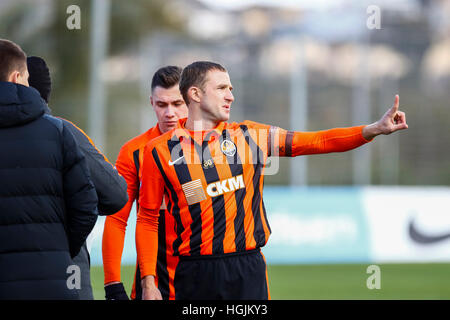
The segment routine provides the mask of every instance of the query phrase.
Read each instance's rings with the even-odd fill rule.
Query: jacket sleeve
[[[98,213],[97,208],[98,198],[93,184],[90,178],[90,173],[86,163],[85,157],[77,143],[73,135],[67,128],[66,122],[64,123],[62,132],[64,148],[63,149],[63,179],[64,197],[67,215],[67,230],[71,257],[77,256],[83,244],[96,223]]]
[[[106,217],[104,227],[102,242],[102,253],[104,272],[104,283],[121,282],[121,260],[124,246],[124,242],[127,224],[133,203],[137,198],[139,187],[139,176],[136,167],[133,162],[132,153],[129,149],[126,143],[120,150],[116,163],[117,169],[127,182],[128,200],[127,204],[118,212],[112,215]]]
[[[100,151],[95,146],[91,139],[79,128],[68,120],[62,119],[75,138],[81,149],[85,155],[87,165],[90,170],[92,182],[94,184],[98,199],[98,209],[100,215],[111,215],[122,209],[126,204],[128,200],[127,191],[127,184],[124,178],[120,175],[116,169]]]

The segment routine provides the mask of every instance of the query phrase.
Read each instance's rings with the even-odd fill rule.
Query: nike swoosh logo
[[[170,161],[170,159],[168,163],[169,165],[170,166],[171,166],[175,164],[177,162],[183,158],[184,158],[184,155],[179,158],[173,161]]]
[[[418,230],[413,220],[410,220],[408,228],[410,238],[415,242],[419,243],[420,244],[431,244],[443,241],[449,238],[450,238],[450,233],[443,234],[439,235],[429,235],[425,234]]]

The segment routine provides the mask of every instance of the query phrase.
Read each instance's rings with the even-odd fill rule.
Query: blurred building
[[[105,151],[113,161],[124,142],[154,125],[155,119],[149,105],[150,77],[158,67],[168,64],[186,65],[195,60],[213,60],[222,63],[229,71],[235,90],[232,121],[248,119],[296,130],[316,130],[367,123],[378,119],[391,105],[395,94],[400,93],[401,108],[406,111],[409,129],[389,137],[378,137],[370,145],[349,153],[310,156],[299,159],[281,159],[279,174],[267,178],[266,184],[340,185],[344,184],[423,185],[446,185],[450,183],[450,150],[442,143],[450,138],[450,22],[450,3],[444,0],[354,1],[235,1],[187,0],[155,1],[160,19],[138,34],[126,34],[127,26],[117,19],[124,15],[135,17],[133,26],[149,23],[139,12],[137,5],[111,0],[112,7],[109,57],[101,65],[101,75],[108,89],[106,116],[107,120]],[[4,1],[0,3],[0,30],[3,37],[10,37],[34,52],[41,50],[52,62],[59,52],[42,50],[42,43],[50,45],[62,38],[77,37],[77,47],[85,48],[73,54],[89,54],[89,37],[59,29],[51,34],[45,31],[52,19],[61,19],[61,1],[39,0],[40,7],[30,11],[31,1]],[[84,109],[61,109],[62,101],[84,105],[88,92],[80,86],[88,80],[81,71],[80,84],[70,90],[71,83],[62,83],[60,75],[71,65],[58,61],[52,67],[56,84],[54,110],[83,124],[87,123]],[[380,8],[380,29],[369,29],[366,24],[372,13],[367,9],[371,4]],[[89,28],[89,0],[77,0],[83,11],[83,32]],[[121,43],[132,36],[134,40],[121,47]],[[181,27],[167,28],[175,22]],[[58,98],[64,90],[64,101]],[[124,30],[120,38],[117,30]],[[78,62],[83,69],[86,63]]]

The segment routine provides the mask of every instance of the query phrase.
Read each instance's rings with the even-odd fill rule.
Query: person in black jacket
[[[46,104],[35,89],[28,87],[28,72],[25,54],[20,47],[11,41],[0,39],[0,234],[0,299],[78,299],[78,292],[72,288],[77,287],[77,271],[73,272],[73,263],[71,258],[77,255],[95,224],[97,219],[97,196],[84,155],[66,123],[46,113]]]
[[[83,131],[70,121],[58,117],[66,124],[68,129],[72,132],[81,149],[84,153],[87,161],[87,165],[90,170],[92,180],[96,190],[98,198],[98,207],[99,215],[109,215],[117,212],[124,207],[128,200],[127,188],[127,184],[125,180],[103,154],[97,149],[92,141]],[[34,56],[27,57],[27,64],[29,75],[28,81],[30,86],[35,88],[48,105],[51,92],[51,78],[49,69],[44,59]],[[79,297],[83,300],[93,300],[93,295],[90,278],[90,262],[89,251],[85,242],[80,252],[73,260],[75,264],[79,266],[81,270],[81,287],[79,291]],[[48,108],[48,114],[51,110]]]

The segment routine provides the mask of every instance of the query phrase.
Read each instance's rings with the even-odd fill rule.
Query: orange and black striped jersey
[[[154,244],[156,240],[158,209],[165,189],[168,198],[167,209],[175,219],[177,237],[173,244],[174,255],[190,256],[213,255],[250,250],[264,246],[271,233],[263,201],[264,173],[269,156],[292,156],[343,151],[355,148],[367,142],[362,135],[363,126],[314,132],[294,132],[268,125],[247,121],[240,123],[221,123],[214,129],[207,132],[192,132],[183,127],[187,119],[181,119],[178,127],[148,143],[145,149],[140,194],[140,205],[136,233],[136,242],[142,277],[155,274],[156,257]],[[149,242],[149,237],[155,240]]]
[[[138,211],[139,205],[138,201],[139,195],[140,178],[142,175],[142,168],[144,147],[148,142],[161,135],[158,124],[144,133],[130,140],[123,145],[119,153],[116,163],[116,167],[119,172],[125,179],[127,183],[128,201],[126,205],[119,211],[113,215],[107,217],[105,221],[102,244],[102,251],[104,270],[104,283],[117,282],[121,282],[121,275],[120,270],[122,253],[124,246],[125,233],[130,212],[135,201]],[[174,221],[173,216],[166,212],[164,204],[160,202],[159,235],[158,242],[159,246],[158,253],[158,263],[156,280],[162,294],[165,299],[174,299],[175,296],[173,282],[175,270],[179,258],[173,256],[172,248],[172,244],[176,237],[174,230]],[[139,268],[137,268],[131,296],[133,299],[140,295],[140,275]]]

